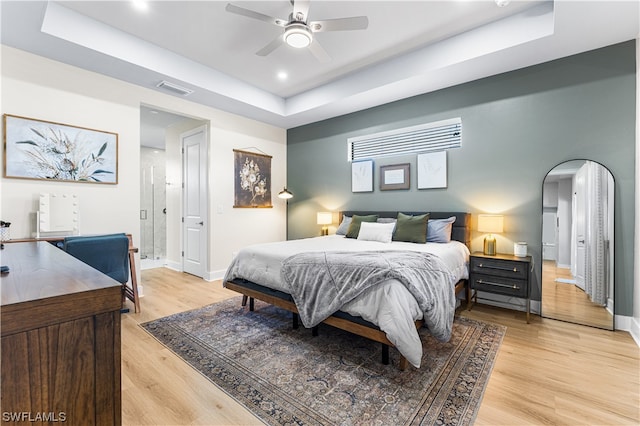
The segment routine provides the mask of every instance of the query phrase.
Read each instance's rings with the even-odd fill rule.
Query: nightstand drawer
[[[528,283],[526,279],[521,280],[502,277],[495,275],[485,275],[476,273],[471,276],[470,284],[472,289],[494,293],[507,295],[524,298],[528,297],[527,292],[527,287]]]
[[[528,267],[529,263],[510,260],[505,260],[499,259],[471,257],[470,262],[470,272],[477,274],[487,274],[492,276],[507,277],[505,278],[528,280]]]

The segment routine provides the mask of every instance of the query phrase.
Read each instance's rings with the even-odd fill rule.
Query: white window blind
[[[461,147],[462,131],[461,117],[451,119],[366,135],[348,138],[347,142],[348,152],[348,161],[353,161],[388,156],[395,156],[434,151],[439,151]]]

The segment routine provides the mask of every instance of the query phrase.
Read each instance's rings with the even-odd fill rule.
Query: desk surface
[[[103,312],[120,309],[121,284],[50,244],[46,242],[25,243],[5,244],[4,249],[0,250],[0,263],[9,267],[11,272],[0,275],[0,290],[2,334],[24,328],[27,324],[20,324],[21,320],[29,322],[28,315],[44,317],[49,315],[52,321],[61,316],[69,318],[81,315],[88,310]],[[101,300],[94,299],[96,294],[114,295]],[[102,302],[101,306],[95,305]]]
[[[58,242],[62,242],[67,236],[45,236],[47,237],[33,238],[25,238],[11,239],[4,242],[7,243],[12,243],[35,242],[41,242],[41,241],[54,243]],[[138,248],[133,245],[133,240],[131,234],[126,234],[129,239],[129,249],[131,252],[138,253]],[[67,237],[87,236],[92,236],[90,235],[69,235]],[[95,235],[101,235],[100,233]]]

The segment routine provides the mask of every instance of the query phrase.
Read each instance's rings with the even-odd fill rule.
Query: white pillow
[[[360,240],[372,241],[376,241],[384,243],[390,243],[392,240],[393,232],[395,227],[395,223],[362,222],[357,239]]]

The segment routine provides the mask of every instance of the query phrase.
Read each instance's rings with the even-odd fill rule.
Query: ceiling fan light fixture
[[[288,26],[285,30],[284,35],[284,39],[287,44],[292,47],[297,48],[304,48],[310,45],[312,41],[312,36],[311,32],[305,25],[299,24],[293,24]]]

